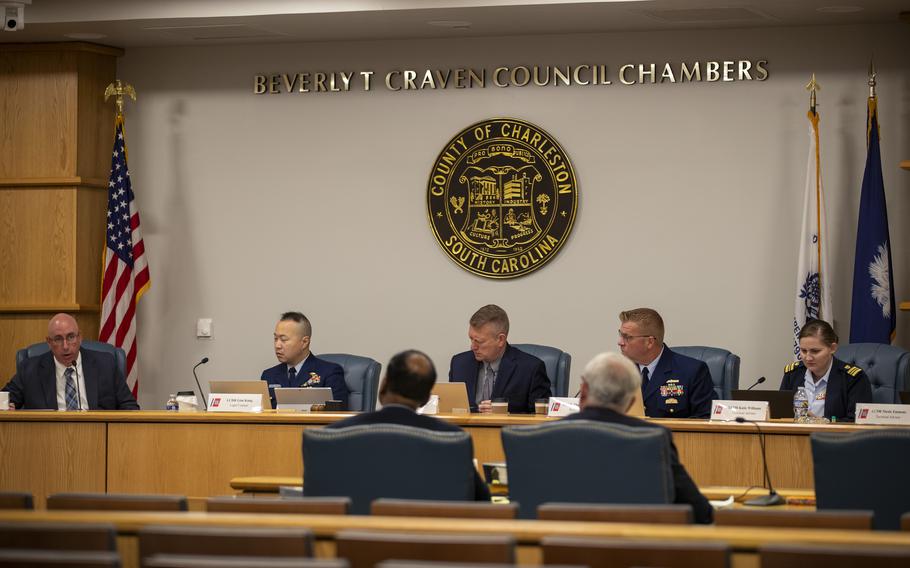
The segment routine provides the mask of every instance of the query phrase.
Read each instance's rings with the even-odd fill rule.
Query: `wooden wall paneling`
[[[15,373],[15,351],[36,342],[43,341],[47,334],[47,317],[43,314],[8,314],[0,314],[0,382],[5,385]]]
[[[104,90],[116,78],[116,58],[89,52],[79,52],[77,56],[78,60],[78,99],[77,172],[82,179],[103,180],[105,187],[110,168],[115,116],[115,105],[112,98],[104,102]]]
[[[105,492],[105,458],[106,450],[105,435],[106,425],[102,423],[84,423],[48,422],[33,423],[5,421],[0,424],[0,489],[11,491],[28,491],[34,495],[36,508],[44,508],[46,497],[52,493],[68,491]]]
[[[53,52],[27,52],[6,50],[0,47],[0,136],[4,151],[0,153],[0,178],[61,177],[76,175],[77,113],[77,74],[75,54],[63,51]]]
[[[0,188],[0,225],[4,230],[4,237],[0,243],[0,267],[5,275],[0,281],[0,306],[31,305],[71,303],[75,302],[76,232],[76,189],[69,187]]]
[[[107,190],[82,186],[78,190],[76,196],[75,281],[75,302],[81,305],[98,305],[100,301],[102,258],[106,232]]]
[[[743,434],[699,432],[681,432],[675,431],[673,435],[674,442],[678,449],[680,460],[698,486],[715,485],[762,486],[763,470],[760,460],[759,442],[757,436],[751,433]],[[800,486],[788,485],[779,485],[783,487],[796,488]]]

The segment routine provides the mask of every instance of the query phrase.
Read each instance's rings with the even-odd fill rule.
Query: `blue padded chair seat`
[[[348,409],[353,411],[368,412],[375,410],[377,398],[378,383],[381,370],[381,364],[372,358],[342,353],[333,353],[331,354],[319,354],[319,358],[338,364],[343,368],[345,381],[349,390]]]
[[[507,427],[502,430],[502,439],[507,465],[511,502],[519,502],[519,518],[535,518],[538,505],[548,502],[575,503],[607,503],[664,504],[673,502],[675,495],[671,467],[670,439],[666,430],[655,428],[640,428],[587,420],[571,420],[528,426]]]
[[[885,404],[900,404],[899,392],[903,390],[910,390],[910,352],[893,345],[871,343],[841,344],[834,355],[845,362],[863,369],[869,378],[872,387],[873,397],[873,402]]]
[[[817,508],[821,511],[830,509],[869,510],[874,511],[873,528],[879,530],[900,530],[900,515],[910,511],[910,486],[903,477],[910,468],[910,429],[893,429],[845,434],[812,432],[811,439]]]
[[[533,344],[513,344],[512,346],[524,352],[534,356],[542,360],[545,365],[547,375],[551,382],[551,395],[557,397],[567,397],[569,388],[571,361],[571,355],[557,348],[548,346]]]
[[[351,513],[356,514],[369,514],[372,501],[379,498],[453,500],[474,500],[473,444],[470,435],[465,432],[442,432],[394,424],[373,424],[334,429],[308,428],[303,432],[304,493],[307,497],[316,496],[349,497],[352,502]]]
[[[732,399],[732,391],[739,389],[740,357],[724,349],[705,346],[684,346],[680,347],[672,347],[673,351],[705,362],[710,371],[716,394],[719,399],[728,400]]]

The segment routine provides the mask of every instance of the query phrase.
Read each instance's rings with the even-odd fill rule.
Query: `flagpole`
[[[821,215],[822,198],[820,187],[821,181],[819,127],[818,129],[819,116],[817,110],[817,93],[821,90],[814,73],[806,87],[810,94],[809,111],[809,117],[812,127],[815,144],[815,163],[816,173],[815,177],[816,207],[816,225],[818,233],[817,258],[819,291],[820,295],[819,302],[819,318],[825,320],[834,325],[832,314],[824,313],[823,307],[825,303],[821,295],[825,293],[822,280],[828,276],[823,273],[823,268],[828,268],[822,264],[822,252],[823,242]]]

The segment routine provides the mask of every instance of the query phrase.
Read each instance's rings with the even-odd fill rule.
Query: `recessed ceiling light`
[[[67,34],[64,34],[64,36],[71,39],[80,40],[92,40],[101,39],[107,37],[107,34],[97,33],[71,33]]]
[[[844,14],[849,13],[853,13],[863,11],[863,7],[858,6],[840,5],[836,5],[832,6],[829,6],[817,8],[816,11],[823,13]]]
[[[472,25],[470,21],[448,20],[436,20],[434,21],[428,21],[427,23],[432,26],[455,29],[469,29]]]

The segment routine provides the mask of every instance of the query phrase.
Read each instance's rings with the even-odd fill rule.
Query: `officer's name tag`
[[[580,408],[579,398],[567,397],[551,397],[549,400],[548,410],[547,415],[553,417],[567,416],[579,412]]]
[[[858,403],[856,406],[856,424],[895,425],[910,425],[910,405],[890,404]]]
[[[744,401],[722,400],[712,400],[711,421],[734,421],[740,417],[746,420],[755,421],[764,421],[768,420],[769,412],[769,403],[766,401]]]
[[[262,412],[262,395],[258,394],[218,393],[213,393],[209,395],[208,410],[212,412]]]

